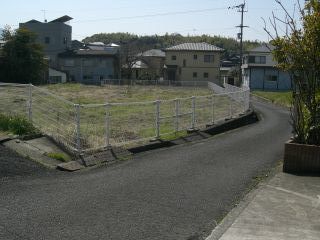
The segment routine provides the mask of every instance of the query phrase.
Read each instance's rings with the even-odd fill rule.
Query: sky
[[[203,34],[214,35],[236,38],[239,29],[235,27],[240,24],[241,14],[236,9],[228,8],[241,4],[245,0],[163,0],[159,1],[143,0],[58,0],[51,1],[45,0],[11,0],[2,2],[0,10],[0,29],[9,24],[12,28],[17,28],[21,22],[25,22],[34,19],[43,22],[45,17],[48,21],[53,20],[64,15],[68,15],[74,19],[70,21],[73,33],[73,39],[81,40],[96,33],[127,32],[139,35],[162,35],[166,33],[179,33],[183,35],[201,35]],[[267,20],[271,17],[273,11],[278,17],[283,17],[283,12],[274,0],[246,0],[246,12],[244,14],[244,25],[249,27],[244,29],[244,39],[249,40],[268,41],[268,35],[263,31],[264,23],[262,18]],[[289,12],[293,12],[296,0],[281,0]]]

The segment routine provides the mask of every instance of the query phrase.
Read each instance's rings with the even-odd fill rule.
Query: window
[[[74,60],[72,59],[66,59],[64,65],[64,66],[69,67],[73,67],[74,65]]]
[[[85,59],[83,61],[83,66],[85,67],[89,67],[93,65],[93,62],[91,60]]]
[[[269,81],[276,82],[278,80],[278,76],[276,75],[266,75],[265,78],[268,82]]]
[[[194,60],[197,60],[198,56],[195,54],[193,57]]]
[[[261,64],[265,64],[266,62],[266,56],[249,56],[249,63]]]
[[[174,61],[176,60],[176,56],[174,54],[172,57],[171,55],[171,60],[175,60]]]
[[[209,63],[215,62],[214,61],[214,55],[204,55],[204,62]]]
[[[261,64],[265,64],[266,62],[266,56],[259,56],[257,60],[256,58],[257,62],[257,63]]]
[[[197,72],[193,72],[193,78],[197,78]]]
[[[67,44],[67,37],[64,37],[63,40],[63,44]]]
[[[255,56],[249,56],[249,61],[247,62],[251,63],[255,63]]]
[[[45,44],[50,44],[50,37],[45,37]]]
[[[205,72],[203,75],[204,78],[208,78],[209,77],[209,73]]]
[[[88,80],[94,79],[93,78],[93,76],[91,75],[85,75],[84,74],[83,79]]]
[[[183,67],[186,67],[186,59],[184,59],[183,62]]]

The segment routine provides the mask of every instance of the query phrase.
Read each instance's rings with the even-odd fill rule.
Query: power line
[[[193,13],[198,13],[209,12],[219,10],[224,10],[227,8],[225,7],[222,8],[212,8],[195,10],[181,11],[172,12],[168,12],[152,14],[140,15],[124,17],[106,18],[95,19],[87,20],[74,21],[73,23],[93,22],[104,21],[112,21],[116,20],[133,19],[144,18],[157,17],[173,15],[179,15]]]

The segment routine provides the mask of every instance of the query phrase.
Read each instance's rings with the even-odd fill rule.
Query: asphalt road
[[[254,177],[268,169],[282,158],[283,144],[290,136],[289,114],[285,110],[262,103],[254,103],[256,109],[261,112],[262,120],[258,123],[248,126],[199,142],[151,151],[135,155],[134,159],[123,163],[79,173],[68,173],[48,172],[31,164],[26,164],[17,178],[13,173],[0,179],[0,239],[78,239],[149,239],[187,239],[191,240],[200,239],[209,234],[218,221],[230,210],[252,183]],[[0,148],[0,163],[8,158],[11,153],[3,154],[4,148]],[[28,174],[30,169],[36,170],[39,174]]]

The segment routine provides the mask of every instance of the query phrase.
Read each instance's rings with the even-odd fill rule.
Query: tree
[[[285,19],[280,19],[274,16],[270,21],[275,33],[275,37],[266,27],[265,29],[272,38],[271,44],[276,48],[273,51],[273,56],[278,63],[278,67],[290,73],[294,84],[293,93],[292,122],[293,130],[295,134],[295,141],[299,143],[306,144],[320,145],[320,20],[320,4],[319,0],[309,0],[305,1],[304,7],[301,7],[298,0],[298,11],[300,15],[299,21],[295,20],[293,16],[291,16],[283,5],[280,0],[276,0],[285,13]],[[277,26],[281,23],[285,25],[285,29],[284,36],[280,36],[281,28]]]
[[[46,67],[42,46],[36,42],[36,34],[26,29],[21,28],[14,32],[9,29],[5,30],[3,37],[7,41],[3,47],[2,51],[2,55],[0,69],[0,81],[5,82],[23,83],[27,83],[40,84],[44,77],[45,65]]]
[[[9,25],[6,25],[2,31],[1,38],[5,41],[9,41],[13,35],[14,32],[13,31]]]
[[[183,36],[177,33],[170,34],[166,33],[165,35],[139,36],[134,34],[126,33],[102,33],[98,34],[95,34],[82,40],[86,43],[98,41],[103,42],[107,44],[112,42],[118,44],[122,46],[124,41],[128,47],[134,49],[134,48],[145,49],[150,49],[154,48],[158,49],[165,48],[175,45],[187,42],[206,42],[217,46],[227,50],[223,53],[225,58],[237,53],[239,48],[236,39],[219,36],[202,35],[200,36]],[[244,41],[244,48],[247,50],[256,47],[260,45],[260,43],[256,41]]]

